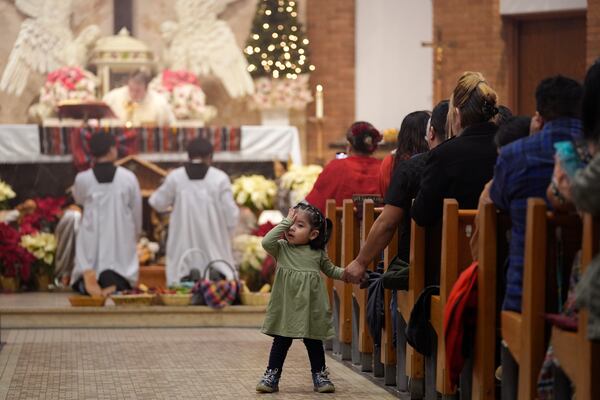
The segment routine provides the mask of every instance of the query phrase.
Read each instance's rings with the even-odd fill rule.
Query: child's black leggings
[[[273,343],[271,349],[268,368],[271,369],[277,369],[281,371],[288,351],[292,343],[293,339],[288,337],[278,336],[274,336]],[[319,340],[304,338],[303,341],[307,350],[311,366],[311,373],[322,371],[325,366],[325,356],[323,342]]]

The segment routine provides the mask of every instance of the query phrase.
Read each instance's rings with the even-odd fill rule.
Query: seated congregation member
[[[90,138],[90,149],[95,161],[93,168],[77,174],[73,188],[73,197],[76,203],[83,206],[83,215],[79,225],[76,241],[75,264],[71,277],[71,283],[74,290],[92,295],[106,295],[115,290],[125,290],[136,284],[138,277],[139,265],[136,247],[138,237],[141,232],[142,218],[142,200],[138,180],[132,172],[114,164],[117,154],[114,137],[110,134],[96,133]]]
[[[367,266],[390,242],[398,225],[402,225],[399,241],[398,255],[401,260],[408,262],[410,246],[410,210],[412,201],[419,191],[421,175],[428,157],[428,152],[423,152],[399,163],[394,172],[384,200],[385,204],[382,213],[375,221],[368,235],[366,242],[361,248],[357,257],[346,268],[348,279],[354,283],[359,283],[365,273]],[[448,101],[444,100],[437,104],[432,113],[430,120],[427,124],[426,137],[429,148],[433,149],[446,139],[446,119],[448,112]]]
[[[498,126],[502,126],[506,121],[512,117],[513,117],[512,111],[508,107],[503,105],[499,105],[498,108],[498,114],[494,117],[494,121]]]
[[[448,123],[451,138],[431,151],[423,173],[420,190],[411,209],[413,219],[421,226],[438,226],[442,218],[443,202],[445,198],[457,199],[460,209],[475,209],[484,185],[492,178],[493,170],[497,155],[494,136],[498,126],[492,121],[498,112],[496,92],[491,88],[479,72],[465,72],[459,79],[451,97],[449,106]]]
[[[232,253],[231,236],[238,222],[239,209],[234,200],[228,175],[224,172],[212,166],[213,145],[204,138],[196,138],[188,144],[189,162],[184,166],[176,169],[169,173],[164,182],[150,197],[149,204],[158,212],[167,212],[172,206],[166,250],[166,276],[168,285],[178,283],[183,277],[188,275],[195,259],[205,263],[215,260],[224,260],[233,266],[234,262]],[[228,279],[234,279],[233,272],[223,264],[218,263],[214,266]],[[202,257],[193,249],[200,250]]]
[[[582,112],[583,134],[587,144],[587,149],[592,158],[588,165],[578,170],[571,177],[567,174],[560,159],[555,160],[554,174],[547,192],[548,198],[555,207],[563,207],[567,204],[572,204],[577,210],[590,213],[594,215],[600,215],[600,116],[597,111],[600,106],[600,59],[589,68],[585,79],[582,106]]]
[[[514,116],[506,119],[499,127],[494,140],[499,152],[502,147],[517,140],[528,136],[530,127],[531,119],[530,117],[522,116]],[[480,212],[478,212],[474,220],[474,229],[470,241],[471,253],[473,260],[478,260],[479,219]],[[489,191],[493,181],[491,179],[484,187],[479,199],[478,206],[478,211],[482,210],[484,205],[493,203],[490,197]]]
[[[490,189],[490,196],[497,208],[510,213],[512,223],[506,291],[503,308],[507,310],[521,311],[522,280],[527,199],[531,197],[545,197],[546,190],[550,182],[554,165],[554,143],[567,140],[578,142],[583,139],[580,117],[582,86],[574,80],[561,76],[543,79],[536,89],[536,114],[534,118],[542,127],[540,132],[505,146],[500,153],[495,168],[493,182]]]
[[[151,75],[143,69],[138,69],[129,76],[127,85],[111,90],[104,96],[103,101],[109,105],[116,115],[118,119],[125,123],[131,123],[134,125],[147,124],[163,126],[168,125],[172,125],[175,121],[174,115],[169,105],[162,95],[147,87],[151,80]]]
[[[318,208],[321,212],[325,213],[325,204],[328,199],[335,199],[337,205],[341,206],[344,199],[351,199],[353,194],[379,194],[379,168],[382,161],[372,156],[383,137],[378,130],[371,124],[367,122],[354,122],[346,133],[349,157],[342,159],[335,159],[327,164],[317,179],[312,190],[306,197],[306,201]]]
[[[402,161],[406,160],[417,154],[425,152],[428,150],[426,138],[426,133],[427,125],[431,115],[430,111],[415,111],[407,115],[403,120],[397,138],[397,146],[393,153],[386,156],[383,160],[380,166],[380,173],[379,177],[380,193],[384,196],[390,184],[390,181],[396,166]]]

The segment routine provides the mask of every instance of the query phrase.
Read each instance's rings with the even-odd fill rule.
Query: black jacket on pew
[[[479,197],[485,184],[492,178],[497,155],[497,150],[493,140],[497,127],[494,123],[488,122],[469,126],[463,130],[460,136],[448,140],[430,151],[430,155],[424,170],[422,177],[420,190],[411,209],[412,218],[421,226],[432,226],[441,221],[443,210],[443,199],[448,198],[453,198],[457,200],[461,209],[476,209]]]

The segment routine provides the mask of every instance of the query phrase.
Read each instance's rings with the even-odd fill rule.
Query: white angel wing
[[[211,5],[210,9],[214,14],[219,15],[226,9],[229,4],[237,1],[239,0],[215,0]]]
[[[72,34],[68,28],[60,29],[55,25],[53,30],[49,30],[37,20],[27,19],[22,23],[20,31],[0,81],[0,90],[20,95],[26,86],[28,77],[31,70],[41,73],[46,73],[58,68],[62,65],[59,59],[60,51],[64,48],[65,44],[71,41]]]
[[[206,52],[206,60],[211,72],[221,80],[225,88],[231,97],[235,98],[254,93],[254,85],[251,77],[247,69],[248,65],[246,60],[241,50],[238,46],[234,36],[228,25],[223,21],[216,21],[215,28],[210,33],[205,42],[209,48]]]
[[[39,17],[43,14],[43,10],[44,0],[16,0],[15,3],[16,7],[23,13],[31,17],[35,18]]]

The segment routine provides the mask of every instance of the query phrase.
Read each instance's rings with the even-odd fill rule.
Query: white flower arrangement
[[[237,236],[233,240],[233,249],[239,263],[241,272],[250,270],[259,271],[262,269],[262,264],[267,256],[267,254],[261,244],[263,237],[245,234]]]
[[[42,261],[47,265],[52,265],[57,245],[56,238],[54,234],[43,232],[38,232],[30,235],[23,235],[21,238],[20,245],[30,253],[38,260]]]
[[[290,204],[294,205],[304,199],[312,189],[319,175],[323,169],[320,165],[309,165],[305,166],[291,165],[290,169],[280,177],[280,187],[290,191]]]
[[[206,97],[198,83],[196,76],[192,73],[188,71],[180,71],[164,70],[162,74],[153,79],[148,86],[163,96],[169,104],[176,118],[180,120],[195,119],[199,119],[203,121],[208,121],[216,116],[216,107],[206,105]]]
[[[1,180],[0,181],[0,203],[2,203],[8,201],[8,200],[16,197],[16,193],[15,193],[10,185],[5,182]]]
[[[283,78],[279,79],[274,79],[263,77],[255,79],[255,91],[251,105],[255,108],[260,110],[278,108],[303,110],[309,102],[314,101],[309,86],[309,74],[303,74],[294,79]]]
[[[277,194],[277,186],[273,180],[270,180],[261,175],[251,175],[249,176],[243,175],[233,181],[232,188],[233,193],[236,203],[241,206],[246,206],[254,210],[260,210],[271,209]]]
[[[50,110],[55,111],[60,102],[68,100],[90,101],[96,99],[97,78],[90,72],[74,66],[67,66],[58,69],[49,73],[44,84],[40,90],[40,104]]]

